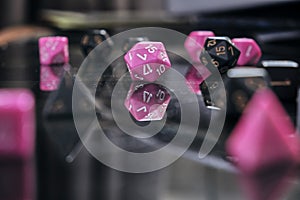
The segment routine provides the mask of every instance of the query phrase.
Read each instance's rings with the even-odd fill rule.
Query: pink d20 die
[[[34,112],[35,104],[33,94],[29,91],[25,89],[1,89],[0,92],[0,153],[0,157],[10,157],[27,158],[32,156],[33,154],[35,135],[35,110]]]
[[[200,64],[196,64],[189,69],[185,76],[187,85],[191,91],[192,92],[196,94],[200,94],[201,93],[200,88],[200,84],[207,78],[211,75],[211,73],[204,65]]]
[[[139,42],[130,49],[124,57],[126,63],[132,79],[135,80],[152,82],[156,80],[171,67],[171,64],[164,46],[161,42]]]
[[[271,200],[278,199],[282,194],[289,184],[289,180],[295,172],[299,160],[300,152],[299,139],[295,133],[295,128],[277,98],[270,89],[262,89],[254,94],[242,116],[228,140],[226,145],[226,149],[229,155],[232,156],[237,167],[241,172],[241,179],[244,184],[244,188],[249,198],[255,200]]]
[[[165,113],[171,97],[169,93],[163,86],[156,84],[152,83],[148,84],[140,83],[136,83],[131,85],[130,89],[127,95],[127,97],[124,103],[125,106],[137,121],[148,121],[161,120]]]
[[[68,37],[53,36],[51,37],[43,37],[39,39],[39,52],[40,64],[43,65],[48,65],[57,64],[68,63],[69,61],[68,41]]]
[[[260,48],[257,43],[253,39],[249,38],[233,38],[232,41],[240,51],[241,53],[237,63],[237,65],[241,66],[246,65],[256,65],[259,61],[262,55],[261,49]]]
[[[200,61],[199,57],[200,57],[201,50],[202,50],[207,37],[213,37],[216,35],[211,31],[194,31],[190,33],[186,40],[184,44],[185,48],[190,56],[193,62],[195,62],[199,63]]]

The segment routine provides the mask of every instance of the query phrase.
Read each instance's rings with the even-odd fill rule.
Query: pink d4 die
[[[184,44],[185,48],[190,56],[193,62],[195,62],[199,63],[200,61],[199,56],[200,58],[200,54],[205,42],[208,37],[213,37],[216,35],[211,31],[194,31],[190,33],[186,40]]]
[[[237,63],[237,65],[241,66],[248,65],[256,65],[259,61],[262,55],[261,49],[260,48],[256,41],[250,38],[233,38],[232,41],[240,51],[241,53]]]
[[[35,103],[33,95],[31,92],[25,89],[1,89],[0,92],[0,153],[0,157],[16,158],[27,158],[32,156],[33,154],[35,135]]]
[[[227,152],[233,159],[234,163],[241,172],[241,180],[250,200],[271,200],[278,199],[291,183],[290,180],[296,172],[300,154],[300,150],[299,139],[292,123],[275,95],[270,89],[263,89],[256,92],[248,104],[241,118],[227,141],[226,148]]]
[[[39,39],[39,52],[40,64],[43,65],[61,64],[70,62],[69,61],[68,41],[67,37],[56,36],[53,36],[49,37],[43,37]]]
[[[131,86],[124,104],[125,106],[137,121],[148,121],[161,120],[165,113],[171,97],[168,91],[162,86],[157,84],[151,83],[147,84],[141,83],[136,83],[131,85]]]
[[[124,57],[126,63],[132,79],[135,80],[152,82],[155,81],[164,73],[171,67],[171,64],[164,46],[162,42],[150,42],[146,41],[144,42],[140,42],[136,44],[128,51]]]
[[[187,85],[191,91],[192,92],[196,94],[200,94],[201,93],[200,88],[200,84],[207,78],[211,75],[211,73],[205,66],[201,64],[198,64],[191,67],[190,68],[185,76]]]

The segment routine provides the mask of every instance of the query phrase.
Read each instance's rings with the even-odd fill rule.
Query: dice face
[[[252,67],[245,67],[241,68],[237,67],[229,70],[224,78],[224,84],[226,89],[227,95],[227,114],[235,117],[239,117],[242,113],[255,92],[261,89],[270,87],[270,80],[267,71],[263,69]]]
[[[127,53],[134,45],[140,42],[150,41],[149,40],[147,37],[131,37],[127,39],[124,43],[123,48],[123,52]]]
[[[161,42],[139,42],[130,49],[124,57],[126,63],[132,79],[134,80],[141,81],[154,82],[171,67],[171,64],[164,46]]]
[[[64,65],[51,66],[45,65],[41,65],[40,68],[40,90],[45,91],[53,91],[58,89],[59,85],[64,74],[66,69],[65,70]]]
[[[33,156],[33,151],[35,135],[35,127],[34,106],[35,108],[34,98],[31,92],[25,89],[1,89],[0,92],[0,150],[0,157],[10,157],[25,158]]]
[[[200,60],[203,64],[209,68],[215,67],[218,68],[219,72],[221,73],[225,73],[229,69],[235,66],[237,62],[240,55],[240,52],[228,37],[208,37],[204,45],[204,49],[201,52],[200,56]]]
[[[200,62],[199,58],[200,54],[205,42],[208,37],[213,37],[216,35],[211,31],[194,31],[190,33],[186,40],[184,44],[185,48],[190,56],[193,62],[197,62],[198,63]]]
[[[237,65],[241,66],[248,65],[256,65],[259,61],[262,55],[261,49],[260,48],[256,42],[256,41],[250,38],[233,38],[232,41],[236,47],[240,50],[241,53],[237,63]]]
[[[270,89],[262,89],[254,94],[245,111],[226,143],[226,151],[233,159],[234,163],[241,173],[241,177],[245,183],[245,189],[248,193],[249,199],[256,199],[260,200],[267,199],[273,199],[281,194],[292,181],[288,181],[290,177],[294,173],[299,160],[299,138],[295,133],[295,129],[287,114],[277,98]]]
[[[191,67],[190,68],[185,76],[186,80],[186,82],[188,86],[191,91],[192,92],[196,94],[201,94],[199,86],[206,78],[210,76],[211,72],[203,65],[199,64]]]
[[[84,56],[87,56],[96,46],[100,44],[104,41],[106,40],[107,42],[106,49],[107,51],[111,51],[112,49],[113,43],[109,35],[106,30],[102,29],[94,29],[96,30],[91,30],[89,31],[85,34],[84,35],[81,40],[81,51],[83,52]],[[104,53],[108,53],[110,52],[106,52]]]
[[[68,63],[69,61],[68,39],[67,37],[66,37],[55,36],[53,37],[43,37],[39,39],[39,52],[40,64],[43,65],[48,65],[59,64]]]
[[[299,68],[298,63],[297,63],[293,61],[284,60],[286,61],[278,60],[264,60],[266,61],[262,61],[262,67],[267,70],[270,76],[272,89],[279,98],[283,101],[288,101],[293,102],[297,98],[297,94],[299,86]]]
[[[205,106],[211,108],[216,108],[221,109],[225,107],[226,97],[226,93],[222,86],[221,87],[221,82],[216,77],[210,76],[204,81],[200,84],[200,89]]]
[[[137,121],[148,121],[161,120],[165,113],[168,105],[170,101],[171,97],[169,93],[163,86],[156,84],[151,83],[147,84],[143,83],[133,83],[131,86],[126,99],[124,103],[125,106]]]

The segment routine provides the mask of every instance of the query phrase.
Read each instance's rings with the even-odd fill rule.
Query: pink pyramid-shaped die
[[[288,186],[290,178],[294,175],[299,158],[299,140],[297,136],[293,125],[288,116],[282,107],[279,101],[270,89],[264,89],[257,92],[252,98],[248,104],[240,120],[236,126],[226,144],[226,149],[229,155],[232,156],[237,167],[241,172],[241,179],[245,190],[250,200],[274,200],[279,198]]]

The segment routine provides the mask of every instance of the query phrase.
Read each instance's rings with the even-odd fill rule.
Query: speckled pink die
[[[66,69],[69,65],[61,65],[53,66],[45,65],[41,65],[40,68],[40,90],[45,91],[52,91],[57,90],[60,84],[62,78],[65,73]]]
[[[165,113],[171,97],[168,91],[162,86],[157,84],[151,83],[147,84],[141,83],[133,83],[131,86],[126,99],[124,103],[125,106],[137,121],[148,121],[161,120]]]
[[[207,78],[211,75],[211,73],[205,66],[201,64],[198,64],[191,67],[190,68],[185,76],[186,80],[186,82],[188,86],[191,91],[192,92],[196,94],[200,94],[201,93],[199,85]]]
[[[0,92],[0,153],[0,157],[17,158],[21,158],[25,159],[33,156],[34,145],[35,137],[35,102],[33,94],[29,90],[25,89],[1,89]]]
[[[124,57],[126,63],[132,79],[134,80],[151,82],[155,81],[171,67],[171,64],[164,46],[162,42],[150,42],[140,42],[136,44],[128,51]]]
[[[186,40],[184,44],[185,48],[190,56],[193,62],[195,62],[199,63],[200,61],[200,59],[199,59],[201,51],[205,42],[208,37],[213,37],[216,35],[211,31],[194,31],[190,33]]]
[[[291,183],[290,179],[296,171],[300,155],[300,145],[298,136],[295,132],[295,128],[274,93],[268,89],[262,89],[254,95],[248,104],[241,118],[227,141],[226,148],[227,152],[233,159],[234,163],[241,172],[241,179],[243,183],[249,199],[258,200],[269,200],[278,199],[289,185]]]
[[[259,61],[262,55],[261,49],[260,48],[256,42],[256,41],[250,38],[233,38],[232,41],[238,49],[239,49],[241,53],[237,63],[237,65],[241,66],[248,65],[256,65]]]
[[[70,62],[69,61],[68,38],[66,37],[56,36],[53,36],[49,37],[43,37],[39,39],[39,52],[40,64],[43,65],[61,64]]]

